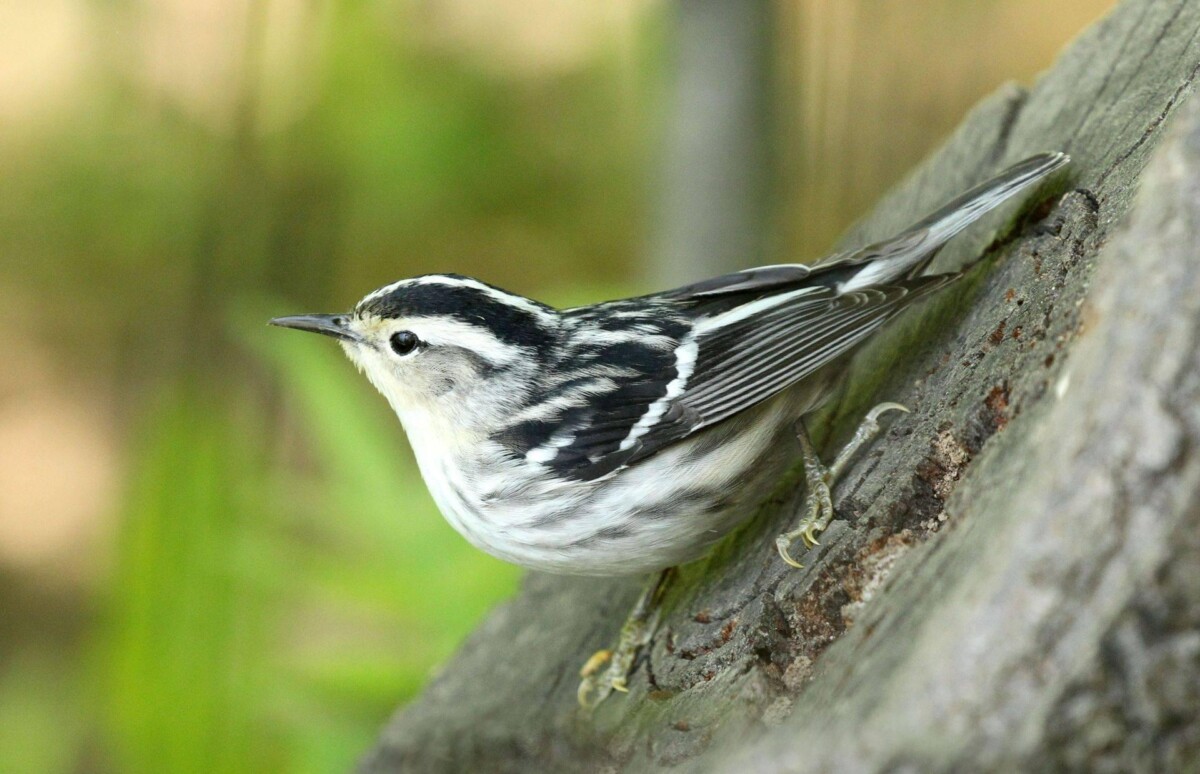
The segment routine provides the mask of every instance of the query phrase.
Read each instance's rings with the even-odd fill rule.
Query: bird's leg
[[[660,610],[659,604],[669,580],[674,573],[674,568],[668,568],[656,574],[641,594],[621,630],[616,650],[605,649],[596,652],[585,663],[580,672],[581,680],[577,693],[580,705],[587,710],[592,710],[608,697],[612,691],[628,692],[627,680],[639,651],[650,641],[656,629]]]
[[[818,545],[817,534],[827,528],[834,515],[831,493],[831,487],[853,459],[878,433],[880,416],[890,410],[908,412],[908,408],[896,403],[882,403],[871,409],[850,440],[828,468],[821,462],[802,419],[797,422],[797,435],[801,446],[804,464],[806,487],[804,511],[805,515],[795,529],[780,535],[776,539],[776,546],[783,561],[796,568],[803,567],[790,555],[791,544],[798,538],[802,539],[806,549]]]

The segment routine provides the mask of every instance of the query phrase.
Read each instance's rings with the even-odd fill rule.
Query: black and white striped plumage
[[[448,520],[476,546],[517,564],[553,572],[595,575],[642,573],[694,559],[747,516],[792,459],[792,423],[824,400],[847,355],[909,304],[956,279],[959,274],[921,275],[940,246],[977,218],[1066,163],[1064,154],[1047,154],[1026,160],[970,191],[894,238],[814,264],[769,266],[738,272],[662,293],[560,311],[463,276],[429,275],[395,283],[366,296],[350,314],[282,318],[275,323],[334,335],[395,409],[408,432],[426,482]]]

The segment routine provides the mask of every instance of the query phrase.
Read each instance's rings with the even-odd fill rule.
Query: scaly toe
[[[582,708],[589,712],[601,703],[611,692],[611,685],[605,685],[606,673],[602,675],[600,670],[612,659],[612,650],[603,649],[595,652],[584,664],[580,671],[581,680],[577,690],[577,701]]]
[[[579,674],[581,678],[587,678],[597,674],[601,667],[610,661],[612,657],[612,651],[609,649],[601,649],[592,654],[581,668]]]
[[[577,702],[582,709],[589,712],[595,708],[601,701],[602,697],[592,698],[597,691],[598,686],[592,675],[582,679],[577,689]]]

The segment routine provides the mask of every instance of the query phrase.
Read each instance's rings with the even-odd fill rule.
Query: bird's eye
[[[393,333],[389,340],[390,347],[397,355],[402,356],[410,354],[417,349],[421,342],[418,336],[411,331],[406,330]]]

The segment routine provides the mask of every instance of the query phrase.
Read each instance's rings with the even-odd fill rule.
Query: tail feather
[[[841,284],[840,289],[845,292],[910,276],[920,271],[945,243],[981,217],[1013,196],[1038,182],[1066,164],[1070,159],[1064,152],[1040,154],[1021,161],[992,178],[972,188],[894,237],[836,257],[833,263],[845,265],[865,264],[863,269]]]

